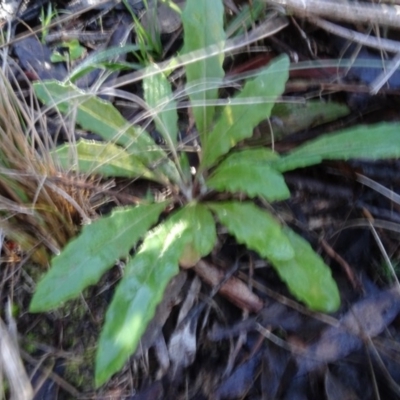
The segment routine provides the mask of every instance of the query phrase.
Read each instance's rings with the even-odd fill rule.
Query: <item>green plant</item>
[[[400,156],[398,127],[389,124],[367,127],[357,127],[318,139],[282,156],[266,148],[234,149],[237,143],[252,136],[253,128],[269,116],[275,101],[283,93],[288,76],[289,62],[287,56],[279,57],[245,84],[241,92],[217,110],[214,105],[224,74],[222,53],[186,65],[187,87],[194,118],[201,142],[200,162],[195,171],[190,167],[186,153],[181,151],[178,136],[176,104],[167,77],[154,65],[149,68],[144,83],[145,98],[158,130],[164,137],[166,149],[158,146],[142,128],[130,125],[112,105],[69,84],[52,81],[35,84],[36,95],[46,104],[54,106],[64,114],[74,116],[81,127],[101,135],[106,142],[81,141],[58,148],[52,155],[65,168],[76,168],[105,176],[121,176],[153,180],[168,187],[170,195],[161,202],[143,200],[137,205],[114,209],[112,213],[83,227],[81,234],[67,245],[60,255],[53,258],[51,268],[39,283],[30,306],[32,313],[49,310],[76,296],[89,285],[93,285],[120,258],[128,258],[124,272],[107,312],[99,342],[96,360],[96,385],[102,385],[118,370],[135,350],[163,295],[165,287],[181,266],[189,267],[210,253],[216,242],[216,219],[239,241],[268,259],[296,298],[315,310],[332,312],[338,309],[340,302],[338,290],[329,269],[307,242],[253,201],[260,197],[270,202],[289,198],[290,194],[282,173],[288,170],[318,163],[325,159],[347,159],[353,157],[376,158]],[[188,1],[182,16],[184,28],[184,52],[189,53],[215,45],[223,48],[225,37],[223,29],[223,6],[221,0]],[[133,256],[129,257],[130,250],[141,238],[143,242]],[[216,193],[232,194],[221,201]],[[247,200],[238,201],[237,193],[247,196]],[[207,22],[198,16],[209,15]]]
[[[53,18],[57,16],[58,15],[57,10],[53,10],[52,7],[52,3],[48,3],[47,10],[46,12],[42,6],[39,18],[39,19],[42,25],[42,41],[44,44],[47,35],[49,31],[49,26],[51,23]]]
[[[157,57],[161,55],[162,51],[161,36],[159,30],[155,28],[157,23],[155,14],[152,19],[148,19],[152,22],[150,27],[150,33],[143,25],[139,19],[133,11],[127,0],[123,0],[123,3],[131,15],[135,25],[136,40],[139,50],[136,55],[139,60],[141,64],[147,64],[150,60],[152,58],[152,54]],[[151,12],[156,11],[156,7],[150,8],[147,0],[144,0],[144,5],[147,12]],[[157,1],[156,4],[157,7]]]
[[[68,64],[73,61],[75,61],[82,57],[85,52],[86,51],[84,47],[80,45],[79,41],[76,39],[75,39],[61,43],[60,47],[67,49],[67,53],[62,53],[57,50],[53,51],[50,60],[55,63],[58,62],[67,62]]]

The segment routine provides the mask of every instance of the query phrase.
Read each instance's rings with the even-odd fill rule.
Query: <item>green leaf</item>
[[[271,116],[281,119],[278,126],[274,126],[273,131],[276,138],[279,138],[305,129],[309,129],[345,116],[350,113],[350,109],[344,104],[337,103],[332,101],[325,102],[321,100],[311,100],[304,103],[276,103],[272,110]]]
[[[207,140],[203,141],[201,168],[204,169],[212,166],[218,158],[225,154],[237,143],[242,140],[252,136],[254,127],[258,125],[262,120],[269,118],[271,110],[277,98],[283,93],[288,76],[289,60],[287,56],[282,56],[275,60],[254,79],[246,83],[241,93],[235,96],[235,100],[249,100],[251,98],[264,97],[268,97],[268,101],[257,104],[235,104],[224,107],[222,114],[212,131],[207,135]]]
[[[293,295],[299,300],[304,302],[309,308],[314,310],[328,313],[337,311],[340,305],[340,295],[336,284],[331,275],[331,271],[319,255],[315,253],[310,244],[298,235],[288,228],[284,228],[284,233],[289,240],[295,252],[295,258],[290,260],[271,260],[272,263],[282,280],[286,283]]]
[[[70,60],[74,61],[82,57],[86,51],[86,48],[80,45],[80,44],[78,40],[71,40],[70,42],[66,42],[67,45],[69,49],[70,56]]]
[[[119,58],[119,56],[132,52],[138,51],[139,47],[136,45],[126,45],[122,46],[111,47],[98,52],[94,52],[87,57],[77,66],[73,69],[68,78],[72,83],[97,67],[102,66],[103,63],[106,63]],[[142,67],[138,64],[131,64],[137,69]]]
[[[203,257],[209,254],[212,250],[215,244],[217,238],[215,224],[212,214],[206,206],[200,203],[189,203],[185,208],[184,217],[188,223],[188,233],[191,237],[190,241],[188,242],[180,259],[179,262],[182,267],[192,267]]]
[[[279,157],[269,149],[259,149],[249,149],[236,152],[230,155],[220,164],[206,181],[207,186],[221,192],[227,191],[233,193],[238,192],[242,192],[251,197],[261,196],[270,201],[283,200],[290,197],[290,193],[284,180],[283,176],[269,165],[270,161]]]
[[[266,4],[263,0],[254,0],[248,4],[241,4],[239,12],[237,15],[229,18],[229,24],[226,29],[227,37],[236,36],[246,34],[247,30],[253,26],[256,22],[262,18],[266,18],[267,16],[265,12]]]
[[[45,81],[43,82],[35,82],[34,87],[37,97],[45,104],[51,106],[56,106],[63,114],[70,114],[74,116],[78,124],[84,129],[97,134],[107,141],[114,142],[124,147],[127,152],[133,155],[149,168],[154,169],[154,173],[158,175],[158,180],[167,184],[167,178],[175,182],[180,182],[180,178],[175,166],[162,149],[156,145],[150,136],[139,127],[132,126],[119,112],[110,102],[102,100],[91,93],[85,93],[72,84],[65,84],[55,81]]]
[[[248,248],[257,251],[261,256],[270,260],[272,264],[295,297],[303,302],[312,309],[327,312],[333,312],[337,310],[340,304],[340,296],[335,282],[332,278],[330,269],[324,263],[320,256],[316,254],[307,242],[288,228],[282,228],[274,218],[251,203],[226,202],[222,203],[208,203],[209,207],[215,213],[222,224],[226,226],[229,232],[236,237],[239,243],[245,244]]]
[[[157,74],[151,75],[143,79],[144,98],[155,117],[155,124],[157,129],[163,137],[170,149],[172,150],[176,149],[177,144],[178,128],[177,121],[178,123],[177,104],[173,98],[173,94],[171,89],[171,85],[164,73],[160,72]],[[160,69],[155,64],[150,67],[150,71]]]
[[[80,139],[76,145],[67,143],[59,147],[54,151],[51,152],[54,160],[60,163],[63,169],[77,171],[87,173],[93,173],[108,177],[146,178],[152,180],[158,180],[154,173],[144,166],[141,161],[134,156],[129,154],[121,147],[112,143],[105,143]]]
[[[86,51],[85,47],[81,46],[77,39],[73,39],[73,40],[62,42],[60,46],[62,48],[67,48],[69,54],[63,54],[56,50],[52,54],[49,59],[53,62],[74,61],[82,57]]]
[[[64,55],[66,54],[62,54],[58,51],[55,51],[51,54],[50,59],[50,61],[53,63],[65,62],[68,61],[68,56]]]
[[[250,202],[244,202],[230,201],[232,202],[210,203],[206,203],[216,215],[219,220],[237,240],[239,243],[244,244],[250,249],[257,251],[261,256],[273,260],[286,261],[294,258],[294,251],[288,239],[284,233],[281,226],[277,220],[267,212],[262,210]]]
[[[218,99],[218,87],[224,76],[224,72],[222,65],[224,57],[222,51],[226,37],[223,28],[224,9],[222,0],[188,0],[182,14],[182,20],[184,31],[184,52],[189,53],[196,50],[200,50],[212,45],[220,46],[221,50],[221,54],[205,58],[185,66],[187,81],[187,88],[191,102],[195,101],[201,104],[193,108],[193,113],[197,128],[202,138],[206,134],[212,123],[215,110],[215,106],[207,105],[207,101]],[[215,84],[214,88],[204,90],[205,81],[211,81]],[[191,86],[196,86],[197,91],[188,90]]]
[[[305,103],[276,103],[271,112],[271,120],[261,123],[259,129],[260,137],[256,138],[250,138],[245,142],[253,146],[263,144],[270,144],[273,140],[276,141],[294,133],[303,130],[313,128],[322,124],[336,120],[349,114],[350,110],[346,105],[330,101],[326,102],[319,100],[312,100]]]
[[[100,336],[96,360],[96,368],[95,379],[97,387],[105,382],[122,367],[125,362],[135,350],[140,340],[155,312],[156,307],[162,299],[164,291],[169,281],[179,271],[178,262],[185,247],[191,239],[191,235],[188,231],[190,224],[187,214],[188,209],[184,208],[173,215],[146,236],[140,249],[130,262],[126,265],[124,276],[117,288],[113,299],[108,309],[103,329]]]
[[[327,135],[324,135],[297,148],[279,160],[273,163],[273,167],[283,172],[320,163],[323,159],[330,160],[346,160],[352,158],[359,158],[373,160],[388,158],[396,158],[400,157],[400,132],[398,123],[383,123],[379,124],[366,126],[362,125]]]
[[[189,186],[192,180],[192,176],[190,162],[189,163],[188,153],[184,152],[180,152],[179,157],[179,162],[180,168],[182,172],[184,182],[186,187],[190,187]]]
[[[166,202],[149,205],[142,205],[115,210],[110,216],[99,219],[89,225],[84,226],[80,235],[76,238],[69,242],[61,254],[53,259],[51,268],[39,283],[30,305],[30,312],[36,312],[45,311],[55,308],[65,301],[75,297],[87,287],[96,283],[107,269],[111,268],[119,258],[127,256],[130,250],[135,244],[158,219],[159,215],[166,208]]]
[[[68,61],[66,62],[74,61],[80,58],[84,55],[86,51],[85,47],[81,46],[78,39],[73,39],[68,41],[60,43],[59,49],[60,48],[64,49],[64,52],[61,53],[57,50],[54,51],[50,57],[50,62],[57,62]],[[68,49],[68,54],[66,54],[65,49]]]

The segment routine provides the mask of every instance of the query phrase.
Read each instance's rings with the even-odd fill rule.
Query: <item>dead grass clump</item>
[[[36,107],[37,103],[31,94],[31,105],[16,95],[4,75],[0,73],[0,90],[2,94],[0,98],[0,227],[7,239],[17,244],[22,250],[30,255],[32,260],[41,264],[46,264],[50,253],[57,254],[70,238],[76,234],[77,227],[90,212],[90,194],[86,188],[74,187],[73,181],[80,179],[75,175],[63,172],[52,159],[50,155],[52,141],[40,134],[36,127],[38,123],[43,125],[41,131],[47,133],[42,120],[35,124]]]

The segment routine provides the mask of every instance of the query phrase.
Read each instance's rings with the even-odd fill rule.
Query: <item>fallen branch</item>
[[[363,23],[368,24],[372,23],[393,28],[400,28],[400,17],[399,19],[400,6],[383,4],[374,4],[363,2],[357,2],[322,0],[266,0],[267,3],[280,6],[284,6],[287,10],[301,17],[311,17],[316,16],[358,24]]]

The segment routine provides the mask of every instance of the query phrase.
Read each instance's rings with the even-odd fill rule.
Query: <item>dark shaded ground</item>
[[[28,262],[3,262],[0,272],[1,279],[0,294],[3,305],[9,300],[19,309],[16,318],[22,358],[36,392],[35,399],[70,399],[74,398],[117,399],[328,399],[400,399],[400,318],[400,294],[396,275],[400,260],[399,243],[400,221],[400,160],[366,162],[354,160],[346,162],[325,162],[317,167],[301,169],[285,175],[292,192],[292,200],[274,204],[276,214],[308,240],[331,267],[341,292],[342,308],[334,315],[328,316],[310,312],[295,302],[270,266],[255,254],[236,244],[231,236],[220,234],[220,246],[204,264],[243,280],[263,304],[261,311],[254,313],[237,308],[197,277],[194,271],[182,272],[170,285],[154,320],[143,339],[142,347],[119,374],[97,392],[93,388],[93,364],[96,341],[103,322],[103,316],[122,271],[118,265],[96,286],[87,290],[81,298],[52,313],[33,315],[27,312],[34,285],[40,272]],[[281,153],[310,138],[355,124],[398,120],[400,74],[396,72],[376,95],[370,95],[369,88],[382,70],[364,67],[353,68],[347,73],[344,68],[310,68],[292,72],[285,96],[336,102],[349,107],[349,113],[322,124],[317,115],[301,129],[291,128],[289,135],[278,139],[274,147]],[[286,52],[296,61],[335,59],[355,54],[356,47],[293,15],[288,27],[259,44],[272,49],[272,53],[244,52],[227,60],[226,69],[233,74],[247,72],[266,64],[273,55]],[[23,73],[31,80],[52,78],[65,79],[71,66],[67,63],[49,64],[50,53],[62,42],[41,43],[35,35],[19,40],[28,31],[26,25],[37,28],[39,15],[31,1],[19,16],[26,24],[14,22],[8,62],[23,86]],[[85,32],[100,35],[101,28],[109,32],[101,42],[79,39],[89,53],[124,41],[135,42],[135,35],[131,31],[129,14],[119,6],[78,14],[63,24],[62,32],[73,32],[82,25]],[[171,46],[167,57],[182,46],[180,28],[162,36],[164,46]],[[372,62],[381,60],[382,53],[362,47],[357,57]],[[87,89],[103,73],[96,69],[77,85]],[[255,140],[267,141],[266,126],[260,126],[255,133]],[[48,124],[49,134],[63,138],[55,120]],[[379,32],[395,41],[398,31]],[[135,85],[124,89],[140,95],[140,87]],[[138,62],[131,55],[114,61]],[[58,1],[58,9],[71,7],[70,3]],[[232,20],[235,9],[227,10],[227,19]],[[366,25],[348,28],[366,31]],[[117,189],[126,187],[126,182],[117,182]],[[50,28],[49,34],[57,34],[58,28]],[[240,11],[246,1],[235,4]],[[117,73],[106,79],[111,84]],[[280,127],[279,116],[272,123]],[[372,28],[373,35],[378,36],[377,27]],[[188,118],[182,113],[183,126]],[[128,188],[135,195],[136,186]],[[104,18],[100,27],[99,14]],[[141,10],[137,1],[135,10]]]

